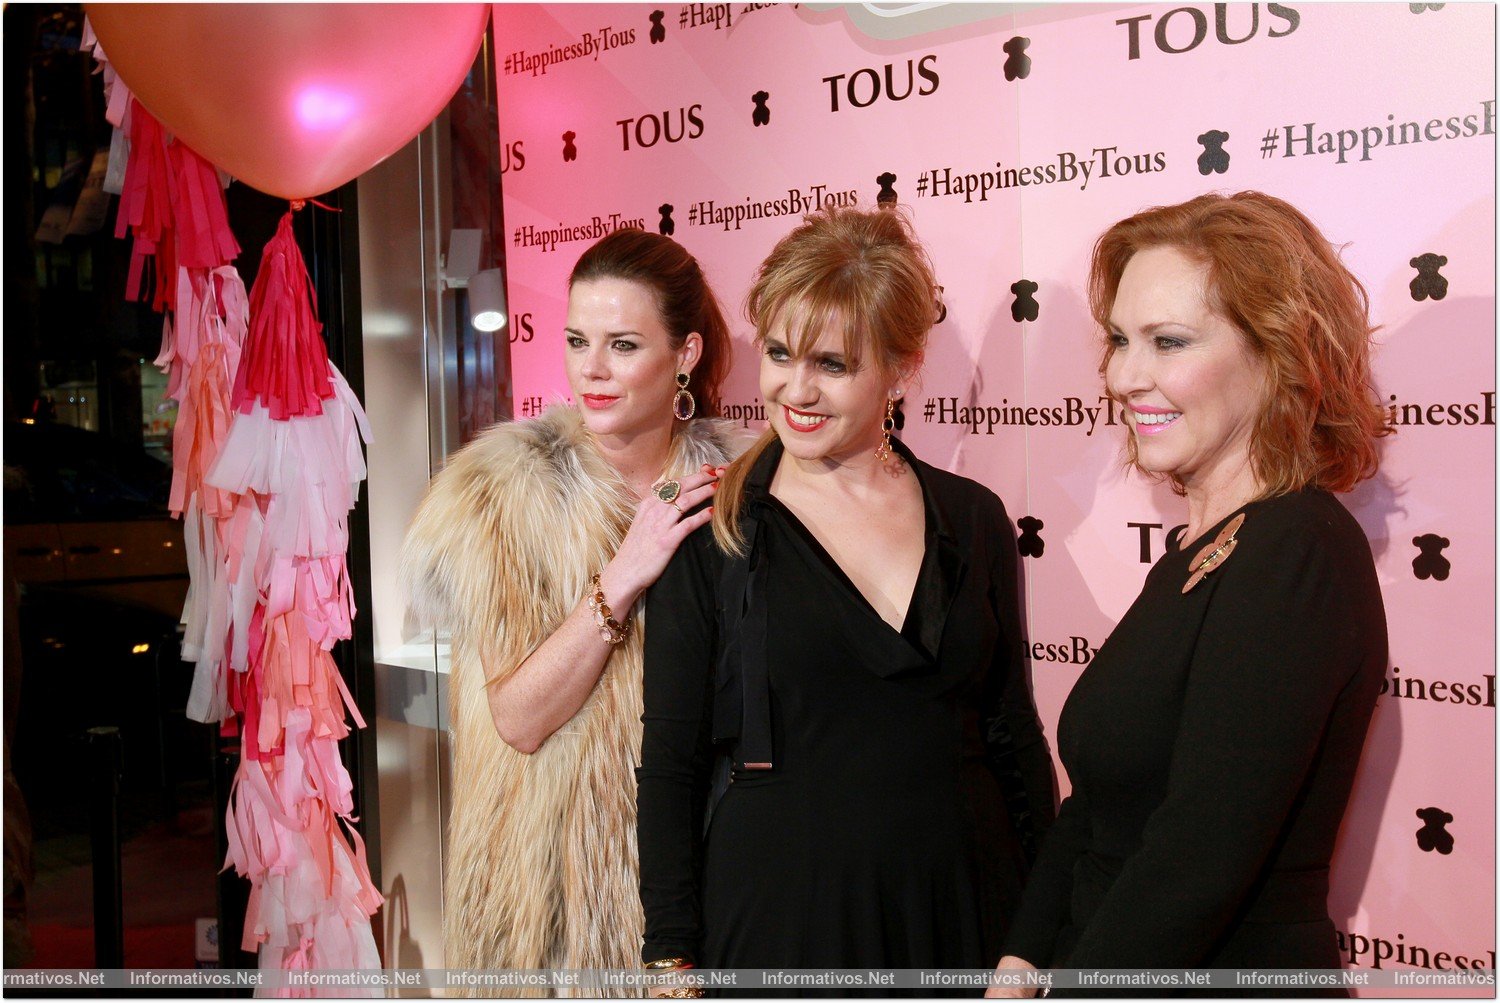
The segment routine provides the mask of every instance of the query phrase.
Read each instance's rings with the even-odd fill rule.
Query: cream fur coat
[[[456,454],[434,480],[405,539],[401,565],[404,589],[418,618],[452,630],[450,701],[454,757],[444,876],[446,966],[457,968],[633,968],[638,966],[643,924],[639,893],[634,769],[640,758],[643,618],[638,615],[626,641],[613,651],[589,699],[574,717],[530,756],[515,752],[498,737],[483,686],[506,678],[558,627],[585,594],[590,575],[607,565],[624,537],[636,507],[629,489],[593,446],[575,409],[557,405],[538,419],[497,424]],[[736,430],[731,423],[697,419],[677,432],[668,469],[674,477],[731,459]]]

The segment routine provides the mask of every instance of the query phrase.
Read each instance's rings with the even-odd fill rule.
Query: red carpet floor
[[[194,968],[194,926],[191,921],[185,924],[158,926],[130,925],[127,919],[124,941],[126,966],[134,968]],[[49,924],[32,926],[34,956],[27,968],[67,968],[92,967],[94,952],[92,926],[77,927]]]
[[[125,963],[127,967],[194,968],[195,918],[215,916],[216,875],[221,863],[215,856],[211,806],[204,804],[184,810],[170,820],[150,822],[122,844]],[[71,836],[40,841],[35,847],[36,873],[28,901],[28,918],[34,954],[27,968],[93,967],[94,960],[91,870],[86,839]]]

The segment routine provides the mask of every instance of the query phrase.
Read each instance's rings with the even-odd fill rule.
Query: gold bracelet
[[[675,970],[687,965],[686,959],[681,957],[667,958],[654,960],[643,965],[644,970],[654,972]]]
[[[591,576],[588,603],[602,639],[612,646],[620,644],[625,640],[630,622],[628,615],[623,623],[616,620],[605,598],[602,588],[600,571]]]
[[[695,966],[683,957],[656,959],[643,965],[645,970],[654,974],[664,975],[675,972],[686,972]],[[660,992],[655,998],[682,999],[695,999],[704,997],[702,987],[695,985],[678,985]]]

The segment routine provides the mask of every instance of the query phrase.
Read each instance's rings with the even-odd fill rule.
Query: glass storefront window
[[[365,403],[373,434],[367,483],[370,532],[371,607],[367,612],[373,627],[377,710],[376,732],[380,810],[380,866],[382,891],[387,897],[386,964],[398,967],[436,967],[442,964],[442,839],[447,807],[448,638],[411,620],[396,581],[402,537],[431,477],[451,454],[485,428],[512,413],[506,328],[492,333],[476,329],[469,320],[468,276],[504,265],[500,151],[494,93],[492,38],[488,36],[468,77],[446,110],[410,145],[359,178],[358,185]]]

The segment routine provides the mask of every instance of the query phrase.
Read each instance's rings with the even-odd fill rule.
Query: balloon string
[[[328,205],[315,199],[294,199],[290,201],[290,207],[293,212],[300,211],[308,202],[324,210],[335,212],[340,212],[343,210]]]

